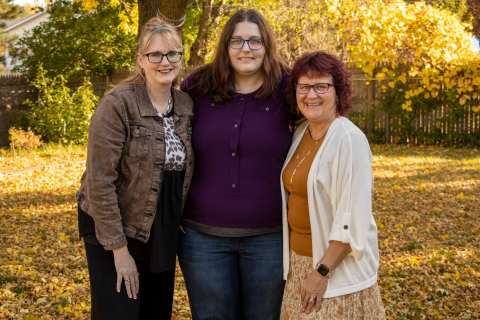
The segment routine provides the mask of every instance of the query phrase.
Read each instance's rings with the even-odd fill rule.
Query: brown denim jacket
[[[156,212],[161,189],[166,151],[164,137],[163,119],[158,116],[149,98],[145,85],[122,85],[111,90],[99,103],[93,115],[89,130],[86,169],[81,179],[81,186],[76,196],[80,208],[94,218],[96,229],[96,237],[106,250],[113,250],[127,245],[126,236],[147,242]],[[194,156],[191,142],[192,124],[194,117],[194,103],[188,94],[172,88],[174,115],[174,129],[185,146],[186,152],[186,172],[184,180],[182,211],[186,198],[194,169]]]

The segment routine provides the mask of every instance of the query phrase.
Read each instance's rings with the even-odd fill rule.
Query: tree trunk
[[[153,17],[157,16],[176,27],[182,40],[183,38],[183,25],[185,20],[185,16],[189,6],[193,3],[194,0],[138,0],[139,23],[138,26],[138,35],[140,35],[145,24]]]
[[[190,50],[190,58],[187,65],[197,67],[205,64],[206,42],[206,38],[212,14],[212,10],[213,0],[205,0],[203,5],[204,5],[201,16],[199,29],[195,40]]]
[[[468,11],[469,15],[473,18],[472,22],[473,28],[472,33],[478,37],[480,38],[480,0],[467,0]]]

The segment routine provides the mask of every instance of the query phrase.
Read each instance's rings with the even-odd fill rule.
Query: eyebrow
[[[163,52],[159,51],[151,51],[153,52],[148,52],[148,54],[158,53],[163,54]],[[173,50],[169,50],[171,51],[166,52],[166,54],[174,52],[177,53],[181,51]]]
[[[252,36],[246,40],[255,39],[262,39],[262,37],[257,35],[253,36]],[[237,38],[244,39],[240,36],[236,35],[232,35],[231,39],[232,38]]]

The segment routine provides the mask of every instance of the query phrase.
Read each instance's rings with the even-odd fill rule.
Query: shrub
[[[11,141],[10,146],[12,153],[15,154],[15,148],[18,148],[30,151],[42,146],[44,144],[40,141],[42,136],[35,135],[30,129],[30,128],[26,131],[12,127],[8,131],[9,135],[9,140]]]
[[[82,144],[86,143],[88,135],[88,127],[98,98],[93,93],[92,85],[89,80],[85,78],[82,85],[75,91],[71,94],[71,89],[66,86],[67,79],[61,74],[53,78],[49,78],[46,71],[40,65],[37,77],[33,82],[34,86],[39,89],[41,96],[37,102],[33,102],[27,99],[23,104],[27,104],[32,108],[31,112],[26,114],[31,127],[49,141],[57,143],[69,143]]]

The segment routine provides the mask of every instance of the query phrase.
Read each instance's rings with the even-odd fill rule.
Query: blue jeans
[[[192,314],[194,320],[276,320],[280,318],[280,314],[284,288],[283,271],[282,232],[244,237],[222,237],[209,235],[184,227],[185,233],[180,234],[178,250],[178,256],[185,280]]]

